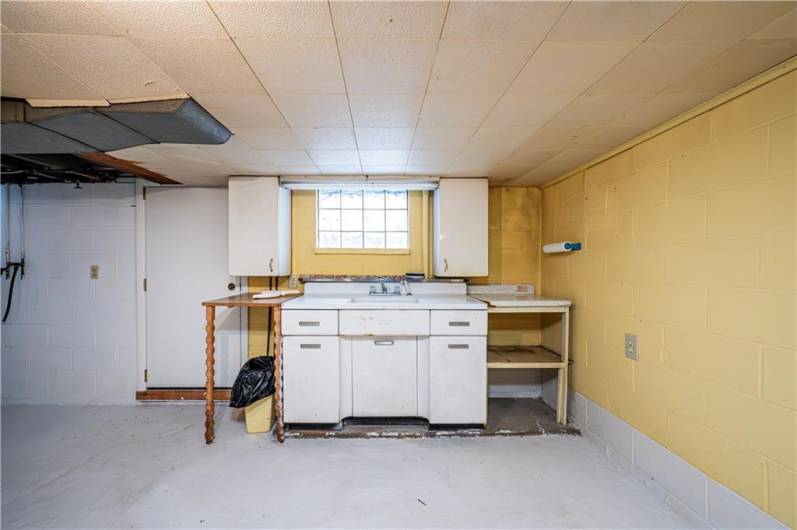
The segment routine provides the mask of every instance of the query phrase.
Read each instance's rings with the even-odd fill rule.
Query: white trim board
[[[579,393],[575,393],[571,396],[570,421],[581,429],[583,433],[605,448],[608,458],[617,459],[632,467],[633,471],[650,487],[660,492],[670,506],[692,524],[698,527],[724,529],[787,529],[788,527],[738,494],[710,478],[697,468]]]

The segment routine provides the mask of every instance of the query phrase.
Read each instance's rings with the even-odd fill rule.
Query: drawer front
[[[412,417],[417,415],[417,340],[413,337],[375,337],[371,338],[360,337],[352,339],[352,375],[353,415],[360,417]]]
[[[282,313],[282,331],[283,335],[338,335],[338,311],[334,310],[284,310]]]
[[[288,423],[336,423],[340,421],[339,397],[340,387],[339,339],[336,337],[292,336],[283,338],[283,356],[282,360],[284,421]]]
[[[429,369],[430,373],[429,420],[431,424],[486,424],[487,406],[487,390],[486,337],[462,336],[430,337]]]
[[[457,336],[472,335],[487,336],[487,312],[482,310],[462,310],[458,311],[442,310],[432,310],[430,319],[431,321],[431,335],[452,335]]]
[[[356,336],[360,335],[373,336],[424,336],[429,334],[429,311],[421,310],[340,310],[340,336]]]

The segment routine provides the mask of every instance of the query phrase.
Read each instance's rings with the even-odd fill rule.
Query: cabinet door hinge
[[[148,371],[146,368],[144,371],[144,381],[145,383],[148,382]]]
[[[142,189],[142,196],[143,200],[146,200],[147,198],[147,189],[148,188],[144,187]]]
[[[143,291],[147,292],[147,280],[145,277],[143,280]]]

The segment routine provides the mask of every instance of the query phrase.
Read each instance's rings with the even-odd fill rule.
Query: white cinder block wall
[[[25,208],[26,276],[17,280],[9,319],[2,325],[2,403],[97,404],[134,403],[136,387],[135,224],[135,184],[93,184],[76,190],[73,185],[45,184],[24,186]],[[9,193],[11,201],[9,231],[15,261],[18,257],[19,187],[11,186]],[[90,265],[99,265],[99,279],[91,280]],[[4,307],[10,282],[2,279]],[[4,211],[1,222],[7,223]]]

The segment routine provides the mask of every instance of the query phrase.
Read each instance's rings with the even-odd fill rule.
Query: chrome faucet
[[[379,279],[379,289],[375,286],[370,286],[369,291],[369,295],[380,296],[401,295],[401,289],[398,285],[391,291],[389,291],[386,285],[384,279]]]
[[[404,290],[404,294],[407,296],[411,296],[411,292],[409,284],[406,278],[401,279],[401,286]]]

